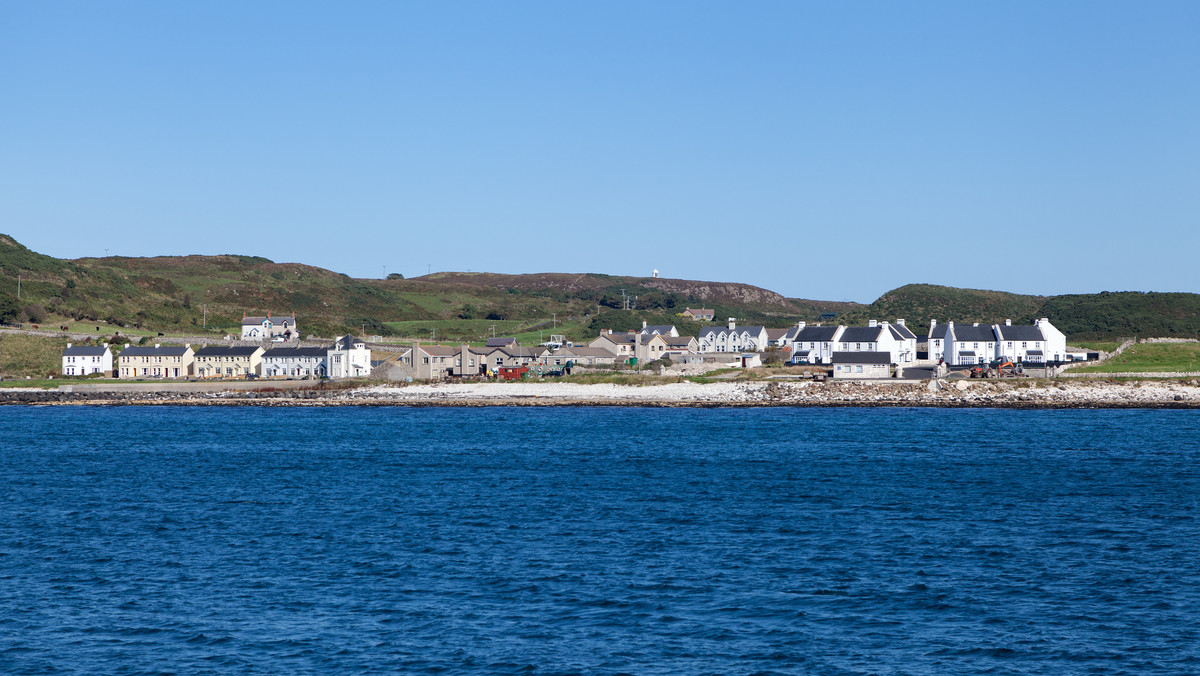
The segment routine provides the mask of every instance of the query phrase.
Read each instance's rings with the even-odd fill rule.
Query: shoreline
[[[341,390],[277,389],[266,383],[256,389],[225,389],[217,391],[147,390],[66,391],[22,389],[0,390],[0,405],[63,406],[133,406],[402,407],[606,407],[613,406],[651,408],[860,408],[864,407],[919,408],[1096,409],[1200,409],[1200,381],[1163,383],[1129,382],[1050,381],[1042,384],[1026,381],[871,381],[812,383],[750,381],[698,384],[689,382],[646,385],[550,383],[440,383],[393,386],[373,385]]]

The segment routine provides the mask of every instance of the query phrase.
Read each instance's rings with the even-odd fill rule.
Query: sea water
[[[0,673],[381,673],[1179,674],[1200,672],[1200,411],[845,409],[5,407],[0,410]]]

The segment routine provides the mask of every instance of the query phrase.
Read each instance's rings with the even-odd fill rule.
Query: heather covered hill
[[[715,308],[719,317],[734,316],[742,321],[784,326],[799,320],[814,320],[821,312],[840,311],[855,304],[791,300],[769,290],[735,283],[552,273],[521,275],[445,272],[413,279],[356,279],[321,268],[242,255],[151,257],[114,257],[61,260],[33,252],[11,238],[0,236],[0,321],[38,321],[47,316],[161,330],[236,329],[243,313],[294,312],[303,319],[302,330],[328,335],[354,328],[382,334],[394,332],[388,323],[420,321],[493,320],[533,323],[552,319],[571,322],[581,331],[600,313],[622,308],[627,300],[639,315],[672,317],[689,305]],[[22,299],[16,301],[16,274],[22,275]]]

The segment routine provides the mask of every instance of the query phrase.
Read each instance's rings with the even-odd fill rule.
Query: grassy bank
[[[24,377],[43,378],[60,375],[62,361],[62,353],[69,340],[68,338],[53,338],[20,334],[2,333],[0,337],[0,375],[7,379]]]
[[[1125,373],[1190,372],[1200,370],[1200,343],[1140,343],[1132,346],[1120,354],[1101,364],[1073,369],[1079,373]]]

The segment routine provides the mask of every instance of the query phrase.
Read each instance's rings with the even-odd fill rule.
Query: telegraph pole
[[[206,323],[207,307],[207,303],[203,304],[203,315],[202,328],[206,330]]]
[[[21,296],[21,276],[22,275],[18,274],[18,282],[17,299],[20,300]]]

